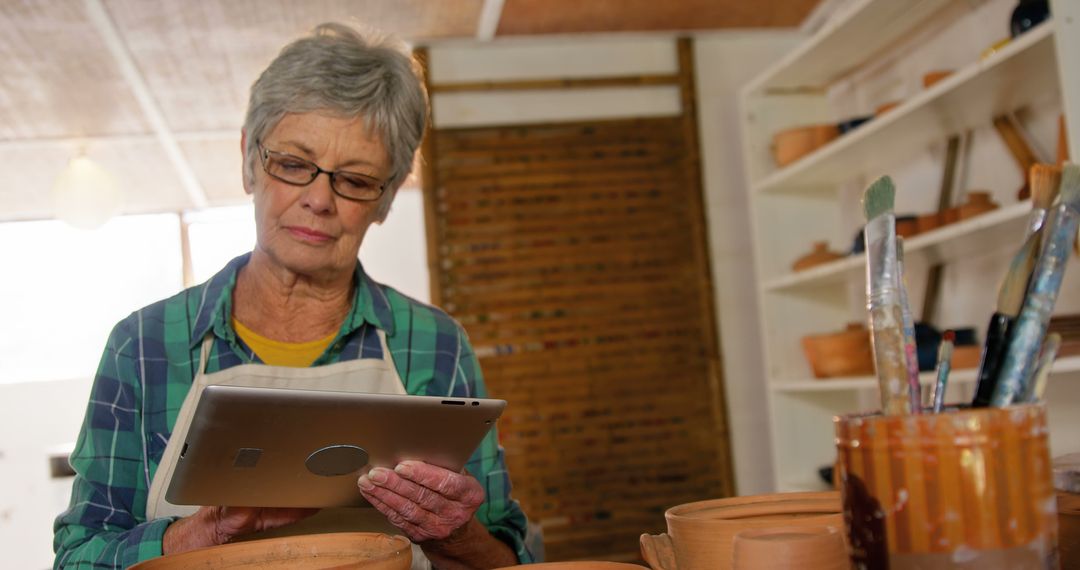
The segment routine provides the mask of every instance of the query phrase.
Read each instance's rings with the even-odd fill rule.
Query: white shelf
[[[1027,217],[1031,207],[1027,202],[1019,202],[969,219],[918,235],[904,241],[904,256],[924,256],[934,263],[942,263],[982,253],[1020,247]],[[790,291],[839,284],[864,273],[865,254],[857,254],[802,271],[786,275],[766,282],[763,289],[769,292]]]
[[[771,387],[773,391],[789,393],[824,392],[871,389],[877,389],[878,385],[877,378],[873,376],[858,377],[781,381],[777,382]],[[1053,375],[1063,375],[1080,372],[1080,356],[1072,356],[1057,359],[1051,371]],[[976,380],[977,369],[965,369],[953,370],[949,376],[949,385],[971,383]],[[935,380],[935,372],[925,372],[920,374],[920,382],[924,385],[930,386]]]
[[[949,136],[970,129],[989,125],[992,117],[1027,107],[1049,104],[1060,97],[1056,65],[1050,63],[1056,59],[1053,37],[1054,22],[1047,22],[1023,35],[986,60],[975,62],[907,100],[897,108],[871,121],[794,163],[769,175],[754,184],[754,192],[769,192],[831,188],[859,175],[875,177],[896,161]],[[861,50],[850,50],[863,58],[866,54]]]
[[[872,55],[909,35],[929,18],[956,0],[861,0],[854,3],[800,47],[771,67],[751,84],[751,89],[766,91],[790,91],[822,88],[861,65]]]

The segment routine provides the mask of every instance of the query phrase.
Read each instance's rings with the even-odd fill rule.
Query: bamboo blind
[[[713,319],[696,158],[696,135],[683,117],[524,126],[436,130],[427,140],[425,186],[434,300],[463,324],[478,355],[491,395],[510,401],[498,427],[514,486],[513,493],[531,519],[542,524],[548,560],[637,557],[639,534],[665,530],[663,511],[676,504],[731,494],[732,480]]]

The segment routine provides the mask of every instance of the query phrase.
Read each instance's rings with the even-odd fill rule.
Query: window
[[[5,279],[0,280],[0,311],[5,325],[0,333],[0,384],[94,376],[109,332],[117,322],[140,307],[178,292],[182,288],[180,235],[177,216],[170,214],[119,216],[95,231],[76,230],[61,221],[37,221],[0,224],[0,266]]]

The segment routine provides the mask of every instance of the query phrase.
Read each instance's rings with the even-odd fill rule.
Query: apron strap
[[[201,345],[200,360],[197,376],[201,376],[205,374],[206,363],[209,357],[214,338],[213,333],[209,331],[205,336]]]

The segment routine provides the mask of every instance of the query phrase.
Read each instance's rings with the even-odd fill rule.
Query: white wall
[[[698,37],[695,46],[699,124],[705,198],[714,285],[717,297],[716,310],[719,327],[737,490],[740,495],[774,492],[765,375],[761,353],[752,239],[741,149],[738,97],[739,88],[794,46],[801,36],[791,31],[749,33],[719,33]]]
[[[772,491],[772,473],[765,388],[757,323],[756,293],[737,113],[737,89],[794,45],[798,34],[790,31],[748,32],[743,31],[697,35],[695,54],[699,101],[700,139],[712,265],[736,483],[739,495]],[[432,81],[436,82],[518,79],[532,77],[573,77],[677,72],[675,37],[637,37],[618,36],[603,38],[541,39],[502,41],[490,45],[454,44],[431,48]],[[610,89],[554,93],[540,92],[464,94],[436,97],[434,107],[436,124],[441,127],[635,116],[672,116],[681,112],[676,87],[660,87],[649,89]]]

